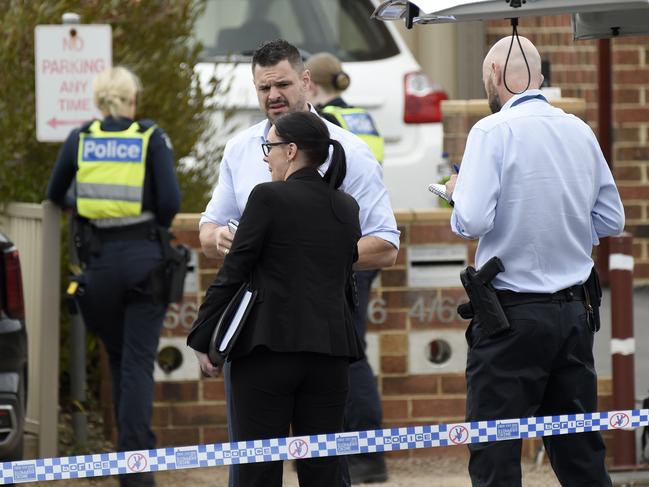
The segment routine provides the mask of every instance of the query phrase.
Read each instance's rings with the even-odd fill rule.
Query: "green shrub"
[[[153,119],[166,131],[173,143],[176,159],[193,155],[198,161],[192,168],[178,172],[183,198],[181,212],[203,211],[213,183],[218,151],[196,154],[194,149],[201,138],[210,135],[211,108],[206,107],[206,98],[212,95],[216,81],[206,90],[201,88],[194,70],[201,47],[191,42],[191,33],[196,18],[204,7],[204,0],[176,0],[172,2],[151,0],[87,0],[83,2],[72,0],[0,0],[0,84],[3,94],[0,98],[0,203],[10,201],[40,202],[44,198],[47,184],[60,144],[37,142],[35,132],[35,96],[34,29],[38,24],[60,24],[63,12],[76,12],[81,16],[81,23],[111,24],[113,37],[113,65],[126,65],[142,79],[144,91],[138,105],[138,117]]]
[[[191,42],[191,33],[196,19],[205,7],[205,0],[83,0],[0,0],[0,88],[0,204],[11,201],[40,202],[45,198],[47,186],[61,143],[41,143],[36,140],[35,102],[34,27],[43,24],[60,24],[63,12],[79,13],[82,24],[111,24],[113,37],[113,65],[124,65],[131,69],[142,79],[144,90],[138,102],[138,117],[152,119],[167,132],[173,144],[177,161],[184,157],[193,157],[196,162],[191,168],[177,171],[183,196],[181,212],[197,212],[203,210],[209,198],[222,148],[218,147],[210,151],[197,153],[194,147],[206,147],[200,140],[211,135],[210,123],[213,113],[205,101],[213,95],[217,80],[212,80],[208,87],[201,87],[194,69],[201,47]],[[64,410],[69,402],[69,319],[64,301],[62,307],[61,360],[61,397]],[[99,381],[99,358],[96,338],[90,337],[88,341],[88,383],[91,403],[95,399]],[[67,284],[67,255],[63,255],[62,263],[62,290]],[[67,225],[62,222],[63,238],[62,248],[67,249]]]

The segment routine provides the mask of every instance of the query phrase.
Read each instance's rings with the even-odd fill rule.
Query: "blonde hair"
[[[306,62],[305,66],[310,72],[310,77],[312,82],[323,87],[328,91],[341,92],[345,90],[349,87],[351,81],[348,75],[342,69],[342,65],[339,59],[330,53],[325,52],[321,52],[311,56]]]
[[[112,115],[114,117],[124,116],[128,114],[131,103],[135,101],[136,96],[142,89],[142,85],[140,79],[131,71],[125,67],[117,66],[105,70],[98,74],[93,81],[93,92],[95,105],[101,111],[104,116]]]

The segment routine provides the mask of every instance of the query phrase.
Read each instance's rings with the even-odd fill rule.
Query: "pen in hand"
[[[459,165],[455,164],[454,165],[453,163],[453,168],[458,175],[459,173],[460,168]]]

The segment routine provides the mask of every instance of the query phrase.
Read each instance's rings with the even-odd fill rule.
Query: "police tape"
[[[649,425],[649,409],[643,409],[498,420],[392,428],[365,431],[270,439],[155,449],[151,450],[107,453],[0,463],[0,484],[96,477],[135,473],[166,471],[237,464],[299,459],[460,445],[618,429],[631,429]]]

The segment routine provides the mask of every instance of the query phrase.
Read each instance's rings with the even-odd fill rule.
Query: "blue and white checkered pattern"
[[[94,477],[143,472],[151,472],[272,461],[437,447],[567,434],[614,429],[631,429],[649,425],[649,409],[552,416],[483,421],[464,423],[431,425],[295,437],[159,449],[153,450],[109,453],[0,463],[0,484]]]

